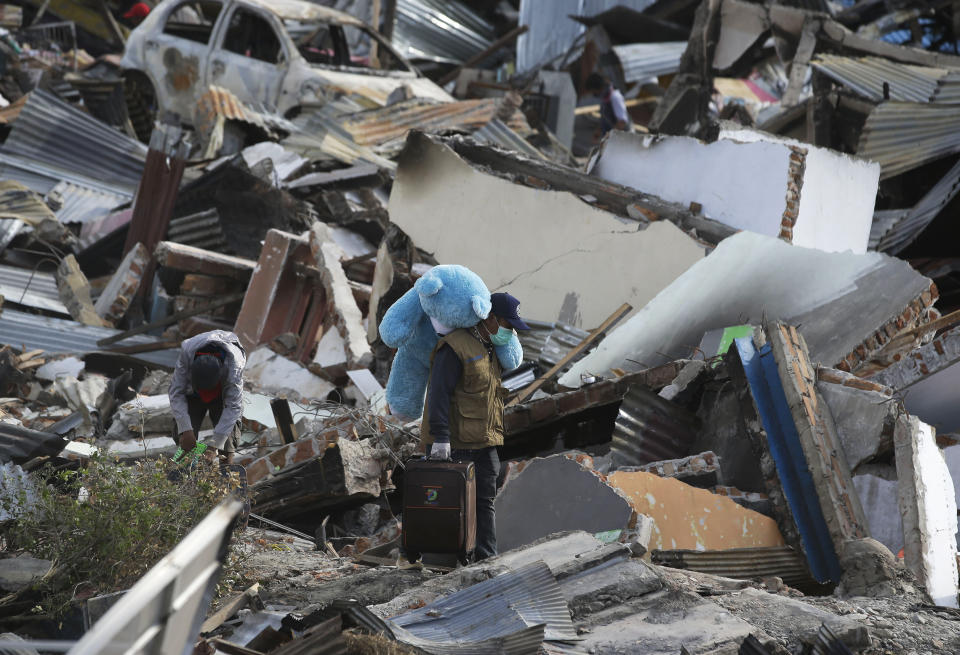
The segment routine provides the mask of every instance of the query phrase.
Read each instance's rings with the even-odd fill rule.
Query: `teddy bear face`
[[[414,288],[418,294],[423,311],[430,317],[447,327],[456,328],[471,327],[488,316],[491,308],[490,293],[481,278],[464,266],[456,265],[440,265],[433,268],[415,283]]]

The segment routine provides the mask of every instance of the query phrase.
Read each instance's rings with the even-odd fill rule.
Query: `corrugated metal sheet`
[[[521,0],[519,25],[528,25],[531,30],[519,37],[517,44],[517,71],[523,73],[556,58],[558,63],[561,57],[568,52],[585,30],[585,26],[571,17],[589,17],[598,15],[617,6],[621,6],[638,11],[642,11],[653,4],[655,0]]]
[[[915,168],[923,164],[960,151],[960,107],[953,105],[929,104],[890,101],[879,104],[868,116],[861,134],[857,155],[882,164],[881,179],[885,179]]]
[[[42,195],[48,194],[60,181],[68,181],[82,187],[122,196],[127,199],[131,199],[137,187],[120,182],[95,180],[86,176],[81,172],[63,170],[48,166],[42,163],[21,157],[8,154],[0,150],[0,178],[19,182],[28,188]]]
[[[101,350],[95,343],[101,339],[119,334],[119,330],[107,328],[87,326],[74,321],[30,314],[7,308],[0,314],[0,344],[7,344],[19,349],[30,350],[39,349],[52,353],[63,353],[84,354]],[[172,369],[175,365],[179,352],[176,348],[162,351],[132,355],[133,358]],[[124,340],[120,345],[130,345],[155,342],[157,338],[146,336],[135,336]]]
[[[0,265],[0,296],[4,297],[7,303],[20,304],[69,316],[69,312],[60,300],[54,274],[4,265]]]
[[[496,36],[493,26],[463,4],[454,0],[398,0],[396,7],[396,20],[391,44],[408,59],[425,59],[439,62],[462,63],[491,44]]]
[[[167,240],[208,250],[221,251],[228,245],[217,209],[213,209],[171,220],[167,232]]]
[[[352,113],[351,109],[356,103],[351,101],[343,102],[338,100],[325,106],[314,112],[302,114],[293,121],[296,128],[281,144],[311,160],[326,158],[352,165],[362,162],[370,163],[386,170],[393,171],[397,168],[395,163],[375,153],[370,148],[356,144],[352,134],[341,125],[341,117]]]
[[[938,183],[910,210],[897,210],[876,212],[871,230],[869,246],[874,249],[892,254],[896,254],[900,252],[920,235],[940,213],[943,209],[960,191],[960,160]]]
[[[141,177],[146,155],[146,145],[132,139],[66,103],[47,91],[39,89],[33,91],[15,123],[0,152],[45,165],[57,170],[72,172],[95,179],[110,180],[113,184],[135,189]]]
[[[510,572],[502,574],[390,620],[392,629],[399,640],[435,653],[537,653],[542,640],[571,642],[579,640],[560,586],[545,563],[537,561]]]
[[[0,221],[0,252],[6,249],[6,248],[19,232],[23,225],[21,221],[14,219],[4,219]]]
[[[625,82],[630,83],[637,82],[661,75],[671,74],[676,72],[679,66],[680,60],[687,46],[687,41],[680,42],[642,43],[613,46],[613,50],[620,64]]]
[[[586,331],[561,322],[554,323],[526,320],[527,324],[533,329],[518,333],[526,361],[538,362],[547,369],[555,365],[574,347],[590,334]],[[570,365],[587,355],[585,351],[571,361]]]
[[[956,75],[960,72],[947,69],[904,64],[878,57],[853,58],[834,55],[820,54],[810,64],[833,79],[866,98],[877,102],[884,101],[883,84],[889,84],[890,100],[923,103],[935,102],[945,103],[957,96],[960,79]]]
[[[518,152],[534,158],[546,159],[545,155],[499,119],[495,118],[473,133],[473,137],[478,141]]]
[[[58,183],[49,193],[58,195],[62,202],[62,206],[56,213],[57,218],[63,223],[84,223],[102,218],[108,214],[114,209],[130,201],[131,197],[125,194],[119,194],[103,189],[93,188],[64,180]]]
[[[427,132],[434,132],[449,129],[471,130],[484,126],[495,118],[499,103],[497,99],[489,98],[442,103],[421,99],[412,99],[379,109],[364,112],[344,118],[340,123],[358,145],[365,146],[383,144],[404,139],[408,131],[415,128]],[[510,127],[530,134],[530,128],[522,114],[516,110],[509,122]]]
[[[633,385],[624,397],[616,421],[611,446],[611,458],[616,466],[637,466],[657,461],[680,458],[686,456],[699,428],[699,419],[687,410],[661,397],[641,385]]]
[[[816,584],[807,571],[804,557],[788,546],[777,547],[751,548],[700,551],[690,550],[654,550],[651,554],[651,561],[658,565],[689,570],[736,579],[751,579],[778,576],[790,587],[808,587]]]
[[[36,226],[45,220],[55,220],[54,214],[38,194],[18,182],[12,181],[0,181],[0,216],[20,219],[24,222]]]

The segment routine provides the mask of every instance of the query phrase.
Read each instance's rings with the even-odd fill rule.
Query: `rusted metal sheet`
[[[770,547],[702,551],[686,550],[654,550],[651,554],[651,561],[658,565],[694,571],[736,579],[752,579],[779,576],[785,584],[795,588],[810,587],[816,584],[809,574],[804,557],[789,546]]]
[[[463,129],[470,130],[482,127],[495,118],[499,105],[497,99],[478,99],[447,103],[436,103],[415,99],[392,105],[386,108],[370,111],[348,118],[342,122],[343,127],[353,136],[354,141],[360,145],[375,145],[403,139],[409,130],[414,128],[429,132],[434,132],[446,129]],[[532,131],[521,113],[517,110],[506,124],[512,129],[522,134],[528,134]]]
[[[185,165],[185,155],[184,148],[180,141],[180,129],[165,126],[154,131],[144,171],[137,194],[126,242],[124,248],[124,254],[128,253],[137,243],[142,243],[150,253],[164,237],[167,231],[177,196]],[[146,277],[152,276],[152,271],[146,271]]]

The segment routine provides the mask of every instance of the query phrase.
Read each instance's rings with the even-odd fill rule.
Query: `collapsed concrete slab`
[[[872,538],[884,545],[894,554],[899,553],[904,546],[903,524],[898,507],[898,483],[896,479],[888,479],[869,473],[854,476],[853,481],[866,516]]]
[[[245,373],[245,380],[255,389],[267,394],[277,395],[307,403],[313,400],[324,400],[336,388],[333,384],[314,374],[299,363],[283,357],[266,346],[262,346],[253,351],[248,358]]]
[[[583,530],[593,533],[628,529],[637,522],[633,510],[625,497],[605,483],[600,475],[564,455],[554,455],[529,461],[518,475],[505,484],[495,500],[498,547],[504,550],[526,545],[555,532],[571,530]]]
[[[727,610],[690,592],[675,590],[665,590],[648,594],[623,606],[612,608],[593,615],[577,626],[588,629],[580,646],[593,655],[618,655],[624,653],[641,653],[645,655],[674,655],[679,652],[700,655],[736,653],[746,637],[752,634],[763,643],[769,643],[773,640],[761,630]]]
[[[69,254],[60,262],[56,274],[58,293],[60,299],[74,320],[89,326],[102,327],[110,326],[107,322],[97,314],[91,296],[90,285],[73,254]]]
[[[114,325],[125,315],[139,289],[151,259],[151,254],[141,243],[137,243],[127,254],[94,305],[96,313],[105,321]]]
[[[736,228],[783,239],[792,244],[834,252],[866,253],[880,171],[879,164],[853,158],[828,149],[790,142],[768,134],[745,131],[722,133],[719,140],[708,144],[693,138],[611,131],[588,166],[590,174],[676,202],[701,204],[704,215]]]
[[[717,550],[783,545],[784,541],[775,522],[771,518],[741,507],[729,498],[696,488],[679,481],[640,471],[615,471],[608,475],[607,483],[627,497],[633,510],[654,520],[655,526],[649,545],[649,549],[671,549]]]
[[[639,308],[705,254],[702,246],[667,219],[648,223],[610,212],[589,186],[552,186],[538,176],[518,174],[518,182],[502,177],[455,152],[447,143],[413,132],[402,155],[390,199],[390,218],[421,248],[433,254],[440,263],[464,264],[482,277],[491,291],[506,290],[522,300],[524,315],[543,320],[564,322],[579,327],[596,327],[624,302]],[[569,178],[590,178],[580,172],[564,169]]]
[[[914,572],[936,604],[958,608],[957,529],[957,506],[953,482],[943,456],[935,441],[933,429],[915,417],[902,417],[895,433],[896,462],[898,485],[898,502],[904,530],[904,557],[906,565]]]
[[[826,625],[840,641],[850,648],[858,650],[872,645],[868,628],[858,620],[838,615],[811,605],[797,599],[752,588],[748,588],[717,599],[717,602],[740,618],[770,633],[788,631],[789,642],[815,643],[821,625]]]
[[[764,330],[757,329],[754,336],[738,338],[725,360],[737,393],[745,432],[759,463],[766,494],[771,500],[780,531],[791,546],[806,557],[812,577],[822,583],[839,580],[842,574],[838,556],[847,540],[868,536],[867,525],[826,405],[816,392],[814,371],[798,333],[786,326],[775,324]]]
[[[581,373],[601,374],[615,367],[631,371],[688,356],[692,344],[698,344],[705,332],[727,326],[775,320],[802,325],[812,361],[854,371],[896,333],[929,320],[928,309],[938,295],[930,280],[916,273],[906,262],[877,253],[861,255],[830,253],[790,245],[778,239],[743,231],[722,241],[710,256],[695,264],[632,317],[609,334],[595,352],[579,362],[559,380],[562,385],[579,387]]]
[[[960,405],[956,401],[956,390],[960,384],[960,327],[955,327],[938,336],[928,343],[907,354],[871,378],[872,381],[892,387],[901,393],[906,410],[937,429],[938,434],[943,434],[960,432]]]
[[[877,460],[893,452],[893,425],[899,412],[898,405],[890,395],[877,391],[862,389],[826,382],[821,377],[816,385],[817,391],[828,406],[831,415],[850,470],[855,473],[862,464]]]
[[[320,269],[322,283],[326,293],[327,312],[331,323],[343,338],[349,368],[366,368],[372,362],[373,354],[367,341],[366,331],[363,324],[363,317],[355,299],[341,263],[343,251],[332,239],[331,231],[323,224],[318,222],[312,227],[309,238],[310,249],[316,265]]]
[[[291,358],[301,362],[307,362],[326,312],[323,289],[316,275],[310,276],[313,259],[307,239],[280,230],[272,229],[267,232],[260,256],[246,292],[234,329],[241,342],[248,351],[283,334],[290,333],[298,335]]]
[[[158,265],[181,271],[213,276],[226,277],[245,282],[249,280],[256,266],[257,262],[251,260],[209,251],[199,248],[167,241],[161,241],[157,246],[154,252],[154,256]]]
[[[172,435],[175,427],[175,423],[167,394],[154,396],[141,396],[120,406],[114,416],[113,421],[106,435],[108,439],[117,440],[122,440],[159,434]]]
[[[795,327],[781,324],[771,324],[766,327],[765,332],[777,364],[784,393],[791,412],[806,462],[811,474],[819,502],[836,551],[840,553],[845,542],[869,536],[867,522],[854,487],[850,470],[830,410],[816,388],[816,375],[803,338]]]

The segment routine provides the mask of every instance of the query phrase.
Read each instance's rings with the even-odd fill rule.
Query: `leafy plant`
[[[7,549],[25,551],[36,557],[51,560],[54,568],[37,586],[44,612],[62,613],[73,600],[128,588],[168,552],[216,505],[228,494],[239,489],[236,473],[229,477],[221,474],[216,464],[201,464],[184,476],[167,476],[177,466],[167,459],[141,460],[129,466],[103,457],[90,460],[86,467],[77,471],[41,469],[36,497],[28,501],[25,493],[1,494],[7,513],[15,517],[5,531]],[[228,567],[237,568],[240,563],[235,553],[228,560]]]

